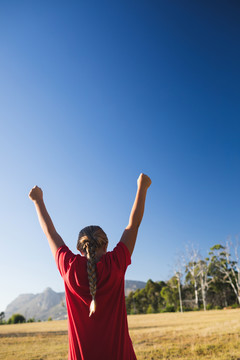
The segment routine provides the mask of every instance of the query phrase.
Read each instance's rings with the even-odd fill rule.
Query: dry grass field
[[[200,312],[155,314],[147,315],[133,315],[128,317],[131,336],[138,360],[166,359],[193,360],[200,360],[204,359],[215,360],[240,360],[240,310],[228,310]],[[32,323],[0,326],[0,359],[9,360],[67,360],[67,325],[66,321],[51,321],[53,322]]]

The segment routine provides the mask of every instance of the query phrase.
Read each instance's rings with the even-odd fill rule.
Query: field
[[[128,317],[130,333],[137,356],[138,360],[166,359],[193,360],[200,360],[204,359],[215,360],[240,360],[240,309],[228,310],[200,312],[155,314],[147,315],[133,315]],[[0,326],[0,359],[9,360],[66,360],[68,348],[67,337],[67,321],[52,321],[50,322],[32,323]]]

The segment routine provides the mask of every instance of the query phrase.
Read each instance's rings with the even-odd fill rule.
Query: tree
[[[154,312],[152,306],[153,305],[149,305],[147,309],[147,314],[150,314]]]
[[[174,271],[175,275],[175,279],[177,280],[177,286],[179,299],[179,303],[180,311],[183,312],[182,299],[182,281],[184,269],[184,265],[185,259],[184,261],[184,256],[183,256],[179,254],[177,261],[175,263],[175,267]]]
[[[147,283],[144,289],[138,289],[134,292],[131,292],[125,299],[126,305],[126,309],[128,314],[138,314],[151,312],[154,313],[161,311],[164,306],[164,300],[161,295],[162,288],[167,285],[163,281],[155,282],[150,279]]]
[[[166,306],[167,307],[171,307],[173,306],[176,311],[179,305],[179,300],[178,285],[178,281],[176,277],[177,276],[173,276],[162,289],[161,292],[161,297],[165,300]]]
[[[4,312],[0,312],[0,324],[3,324],[4,323],[5,313]]]
[[[187,260],[185,266],[185,270],[186,276],[185,280],[190,282],[191,285],[192,283],[194,288],[195,304],[196,308],[200,307],[199,306],[198,287],[199,280],[198,282],[199,274],[198,263],[200,259],[200,255],[198,250],[191,245],[191,248],[190,246],[186,246],[186,252]]]
[[[150,306],[151,304],[152,312],[154,312],[155,313],[159,311],[159,309],[162,304],[162,299],[160,294],[162,287],[166,284],[163,282],[154,282],[150,279],[151,280],[148,280],[146,285],[145,288],[147,297],[147,301]]]
[[[132,309],[133,297],[134,292],[132,290],[127,297],[126,295],[125,298],[126,308],[127,314],[129,314],[133,313]]]
[[[226,246],[218,244],[213,246],[210,250],[209,254],[211,257],[211,265],[216,267],[222,275],[224,281],[230,284],[234,292],[238,302],[240,305],[240,270],[238,250],[239,242],[238,244],[238,240],[234,248],[235,254],[235,260],[230,253],[230,244],[231,243],[227,242]]]
[[[25,317],[23,315],[19,314],[13,314],[9,320],[8,321],[9,325],[10,324],[25,323],[26,321]]]
[[[35,322],[35,318],[29,318],[27,321],[27,323],[31,323]]]
[[[181,286],[181,282],[182,272],[181,274],[178,270],[178,272],[175,272],[175,276],[177,280],[178,286],[179,301],[180,305],[180,311],[183,312],[182,301]]]
[[[231,286],[229,282],[226,281],[226,279],[225,275],[220,269],[219,263],[217,257],[216,258],[212,256],[213,254],[213,249],[212,247],[210,253],[209,272],[211,279],[210,283],[209,284],[208,295],[208,299],[212,305],[224,307],[226,307],[230,304],[233,304],[235,301],[235,295]],[[216,252],[215,255],[217,255]]]
[[[199,260],[198,263],[198,274],[200,278],[201,291],[202,295],[202,299],[203,303],[204,311],[206,311],[206,299],[208,287],[209,282],[208,275],[209,264],[208,260],[210,259],[206,258],[205,260]]]

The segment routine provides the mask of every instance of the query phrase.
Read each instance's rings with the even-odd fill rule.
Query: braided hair
[[[96,274],[96,253],[97,249],[101,248],[108,245],[108,240],[107,236],[103,230],[98,226],[92,225],[84,228],[80,231],[77,244],[77,249],[84,254],[87,258],[87,269],[89,284],[89,288],[92,299],[90,306],[90,310],[89,317],[95,312],[96,308],[96,304],[95,300],[97,279]]]

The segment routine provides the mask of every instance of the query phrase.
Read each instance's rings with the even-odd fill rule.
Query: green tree
[[[219,244],[213,246],[210,250],[209,254],[211,257],[210,261],[211,265],[211,271],[214,275],[215,283],[218,279],[218,281],[228,283],[232,288],[234,292],[238,302],[240,305],[240,266],[238,263],[238,255],[236,261],[231,257],[229,246],[223,246]],[[236,254],[236,248],[235,251]]]
[[[150,279],[147,283],[144,289],[138,289],[134,292],[132,292],[125,298],[126,304],[126,309],[128,314],[138,314],[147,313],[148,310],[151,309],[151,312],[155,313],[161,310],[164,306],[164,300],[161,296],[161,289],[167,285],[163,282],[155,282]]]
[[[136,290],[133,296],[134,301],[134,305],[137,313],[140,314],[146,313],[148,305],[147,293],[145,289],[146,288],[142,288],[144,289]]]
[[[27,323],[31,323],[35,322],[35,318],[29,318],[27,321]]]
[[[131,291],[128,296],[125,297],[126,308],[127,314],[130,314],[134,312],[132,312],[133,298],[133,294],[135,293]]]
[[[160,300],[161,296],[160,293],[163,286],[160,282],[154,282],[150,279],[147,283],[145,288],[147,296],[147,301],[149,305],[151,305],[152,312],[158,312],[159,306],[161,302]]]
[[[151,304],[150,304],[147,309],[147,314],[150,314],[154,312]]]
[[[9,325],[10,324],[25,323],[26,321],[25,317],[23,315],[19,314],[13,314],[9,320],[8,321]]]
[[[166,307],[174,307],[175,310],[177,310],[179,306],[179,300],[178,285],[178,281],[175,275],[167,282],[167,285],[162,288],[161,293],[162,298],[166,301],[165,302]]]
[[[5,317],[5,313],[4,312],[0,312],[0,324],[4,324],[5,323],[4,319]]]

